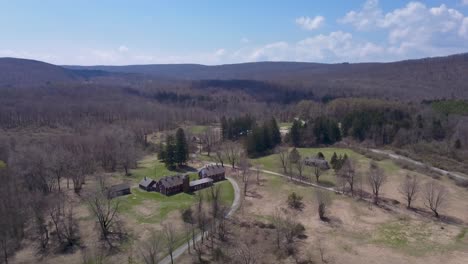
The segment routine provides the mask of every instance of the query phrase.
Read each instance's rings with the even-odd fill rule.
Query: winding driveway
[[[240,206],[240,194],[241,196],[240,188],[236,181],[232,178],[230,177],[226,177],[226,179],[230,182],[233,187],[234,191],[234,198],[233,202],[229,211],[226,215],[225,217],[227,218],[231,217],[234,213]],[[174,260],[181,256],[188,248],[188,246],[185,242],[184,244],[177,248],[173,253],[173,258]],[[171,264],[171,259],[169,255],[168,255],[159,262],[159,264]],[[201,234],[198,234],[195,239],[195,243],[196,242],[200,241],[202,237]]]

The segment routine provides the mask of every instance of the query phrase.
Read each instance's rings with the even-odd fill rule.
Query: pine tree
[[[273,147],[278,145],[281,144],[281,135],[279,127],[275,118],[272,118],[271,122],[270,120],[270,124],[271,138]]]
[[[454,144],[455,149],[460,149],[462,146],[460,139],[457,139]]]
[[[338,159],[336,152],[334,152],[331,158],[330,162],[331,164],[333,169],[335,169],[337,165]]]
[[[264,152],[267,150],[271,149],[273,145],[271,132],[267,123],[265,123],[262,127],[262,134],[263,148],[262,152]]]
[[[168,135],[166,139],[165,157],[164,162],[168,168],[172,169],[175,167],[176,161],[176,157],[175,159],[176,154],[176,150],[175,139],[173,135]]]
[[[222,140],[224,141],[228,139],[228,124],[225,116],[224,115],[221,119],[221,132]]]
[[[185,135],[184,131],[181,127],[176,131],[175,148],[175,162],[179,165],[185,164],[188,159],[188,144]]]
[[[300,136],[300,123],[298,120],[294,120],[294,121],[290,130],[290,135],[291,143],[292,143],[294,147],[298,147],[300,144],[301,139]]]
[[[295,148],[293,148],[290,153],[289,156],[290,162],[293,164],[297,164],[295,163],[300,162],[301,158],[301,156],[297,149]]]

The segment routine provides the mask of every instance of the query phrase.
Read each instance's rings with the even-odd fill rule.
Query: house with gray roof
[[[199,172],[199,178],[202,179],[206,178],[210,178],[215,182],[225,180],[225,170],[224,166],[218,165],[209,165],[204,168],[202,168]]]

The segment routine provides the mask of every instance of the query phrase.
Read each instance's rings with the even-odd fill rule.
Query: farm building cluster
[[[172,195],[183,192],[189,193],[212,186],[214,182],[225,180],[225,167],[218,165],[210,165],[201,169],[198,174],[200,179],[191,181],[188,175],[177,175],[167,176],[162,178],[158,180],[154,180],[150,178],[146,177],[139,182],[139,188],[149,192],[159,192],[167,196]]]

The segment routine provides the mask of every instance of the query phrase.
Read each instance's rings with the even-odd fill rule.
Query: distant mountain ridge
[[[91,81],[96,84],[103,83],[120,86],[125,85],[131,85],[153,84],[157,81],[180,80],[184,82],[195,82],[199,89],[201,85],[216,85],[223,89],[232,89],[232,83],[224,82],[213,82],[208,80],[248,80],[264,82],[273,85],[280,85],[294,90],[309,91],[318,96],[342,97],[349,96],[381,97],[416,100],[454,97],[468,99],[468,53],[448,56],[384,63],[350,63],[328,64],[297,62],[257,62],[211,66],[195,64],[167,64],[112,66],[59,66],[37,61],[11,58],[0,58],[0,87],[43,86],[53,84],[80,83]],[[239,82],[235,85],[247,85],[242,90],[248,90],[250,84],[255,85],[258,90],[258,83],[252,82]],[[267,90],[265,85],[261,85],[262,91]]]

